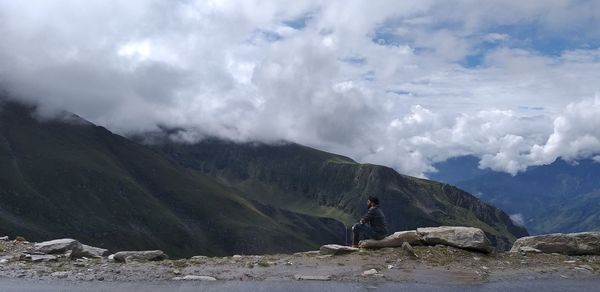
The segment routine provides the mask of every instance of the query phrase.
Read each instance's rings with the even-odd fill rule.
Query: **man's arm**
[[[362,224],[369,223],[370,223],[372,218],[374,218],[375,213],[373,208],[370,208],[366,214],[361,218],[359,222]]]

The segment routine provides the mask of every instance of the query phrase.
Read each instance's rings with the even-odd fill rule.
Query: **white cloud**
[[[520,226],[525,226],[525,221],[523,215],[519,213],[515,214],[513,214],[509,216],[510,218],[513,222],[514,223]]]
[[[468,1],[300,1],[284,3],[280,1],[34,1],[25,6],[14,1],[0,0],[0,83],[20,99],[36,102],[46,111],[66,109],[120,133],[151,130],[162,125],[188,128],[177,138],[193,140],[212,135],[236,140],[293,141],[351,156],[359,161],[386,164],[408,174],[420,175],[433,170],[432,163],[457,155],[472,154],[482,158],[479,166],[515,173],[533,164],[547,163],[558,156],[574,159],[596,155],[598,134],[593,130],[595,101],[584,100],[600,90],[600,50],[594,47],[600,37],[600,5],[595,1],[555,1],[542,3],[527,1],[487,1],[475,4]],[[533,26],[539,38],[569,38],[576,35],[589,45],[569,45],[556,54],[546,54],[532,43],[534,38],[499,28]],[[464,67],[464,59],[475,53],[483,54],[477,67]],[[289,22],[305,22],[293,28]],[[491,46],[486,52],[480,46]]]

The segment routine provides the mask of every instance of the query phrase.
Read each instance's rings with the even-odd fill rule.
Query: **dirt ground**
[[[537,254],[503,253],[484,254],[466,251],[446,246],[417,246],[413,248],[417,257],[409,256],[400,248],[385,248],[377,250],[364,250],[346,255],[330,256],[322,256],[317,251],[298,253],[291,255],[280,254],[270,255],[237,255],[229,257],[195,257],[190,259],[168,260],[157,262],[136,262],[120,263],[110,262],[107,258],[73,260],[63,257],[47,262],[32,262],[22,258],[22,253],[34,245],[26,242],[2,241],[0,245],[0,277],[47,280],[56,279],[83,281],[164,281],[188,275],[213,277],[218,280],[240,281],[299,280],[305,279],[338,281],[343,282],[403,282],[426,283],[471,283],[495,281],[541,279],[600,279],[600,256],[570,256],[555,254]]]

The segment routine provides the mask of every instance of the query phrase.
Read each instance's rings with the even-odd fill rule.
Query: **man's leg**
[[[360,240],[363,239],[369,239],[373,237],[373,233],[372,229],[368,226],[364,224],[357,223],[352,226],[353,237],[353,241],[352,242],[353,246],[357,246],[358,245]]]

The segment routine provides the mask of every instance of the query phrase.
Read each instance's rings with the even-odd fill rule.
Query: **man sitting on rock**
[[[353,238],[353,242],[352,247],[359,247],[359,240],[372,239],[380,240],[386,237],[388,233],[384,214],[379,207],[379,198],[372,196],[370,196],[367,201],[368,211],[362,218],[360,221],[352,226]]]

